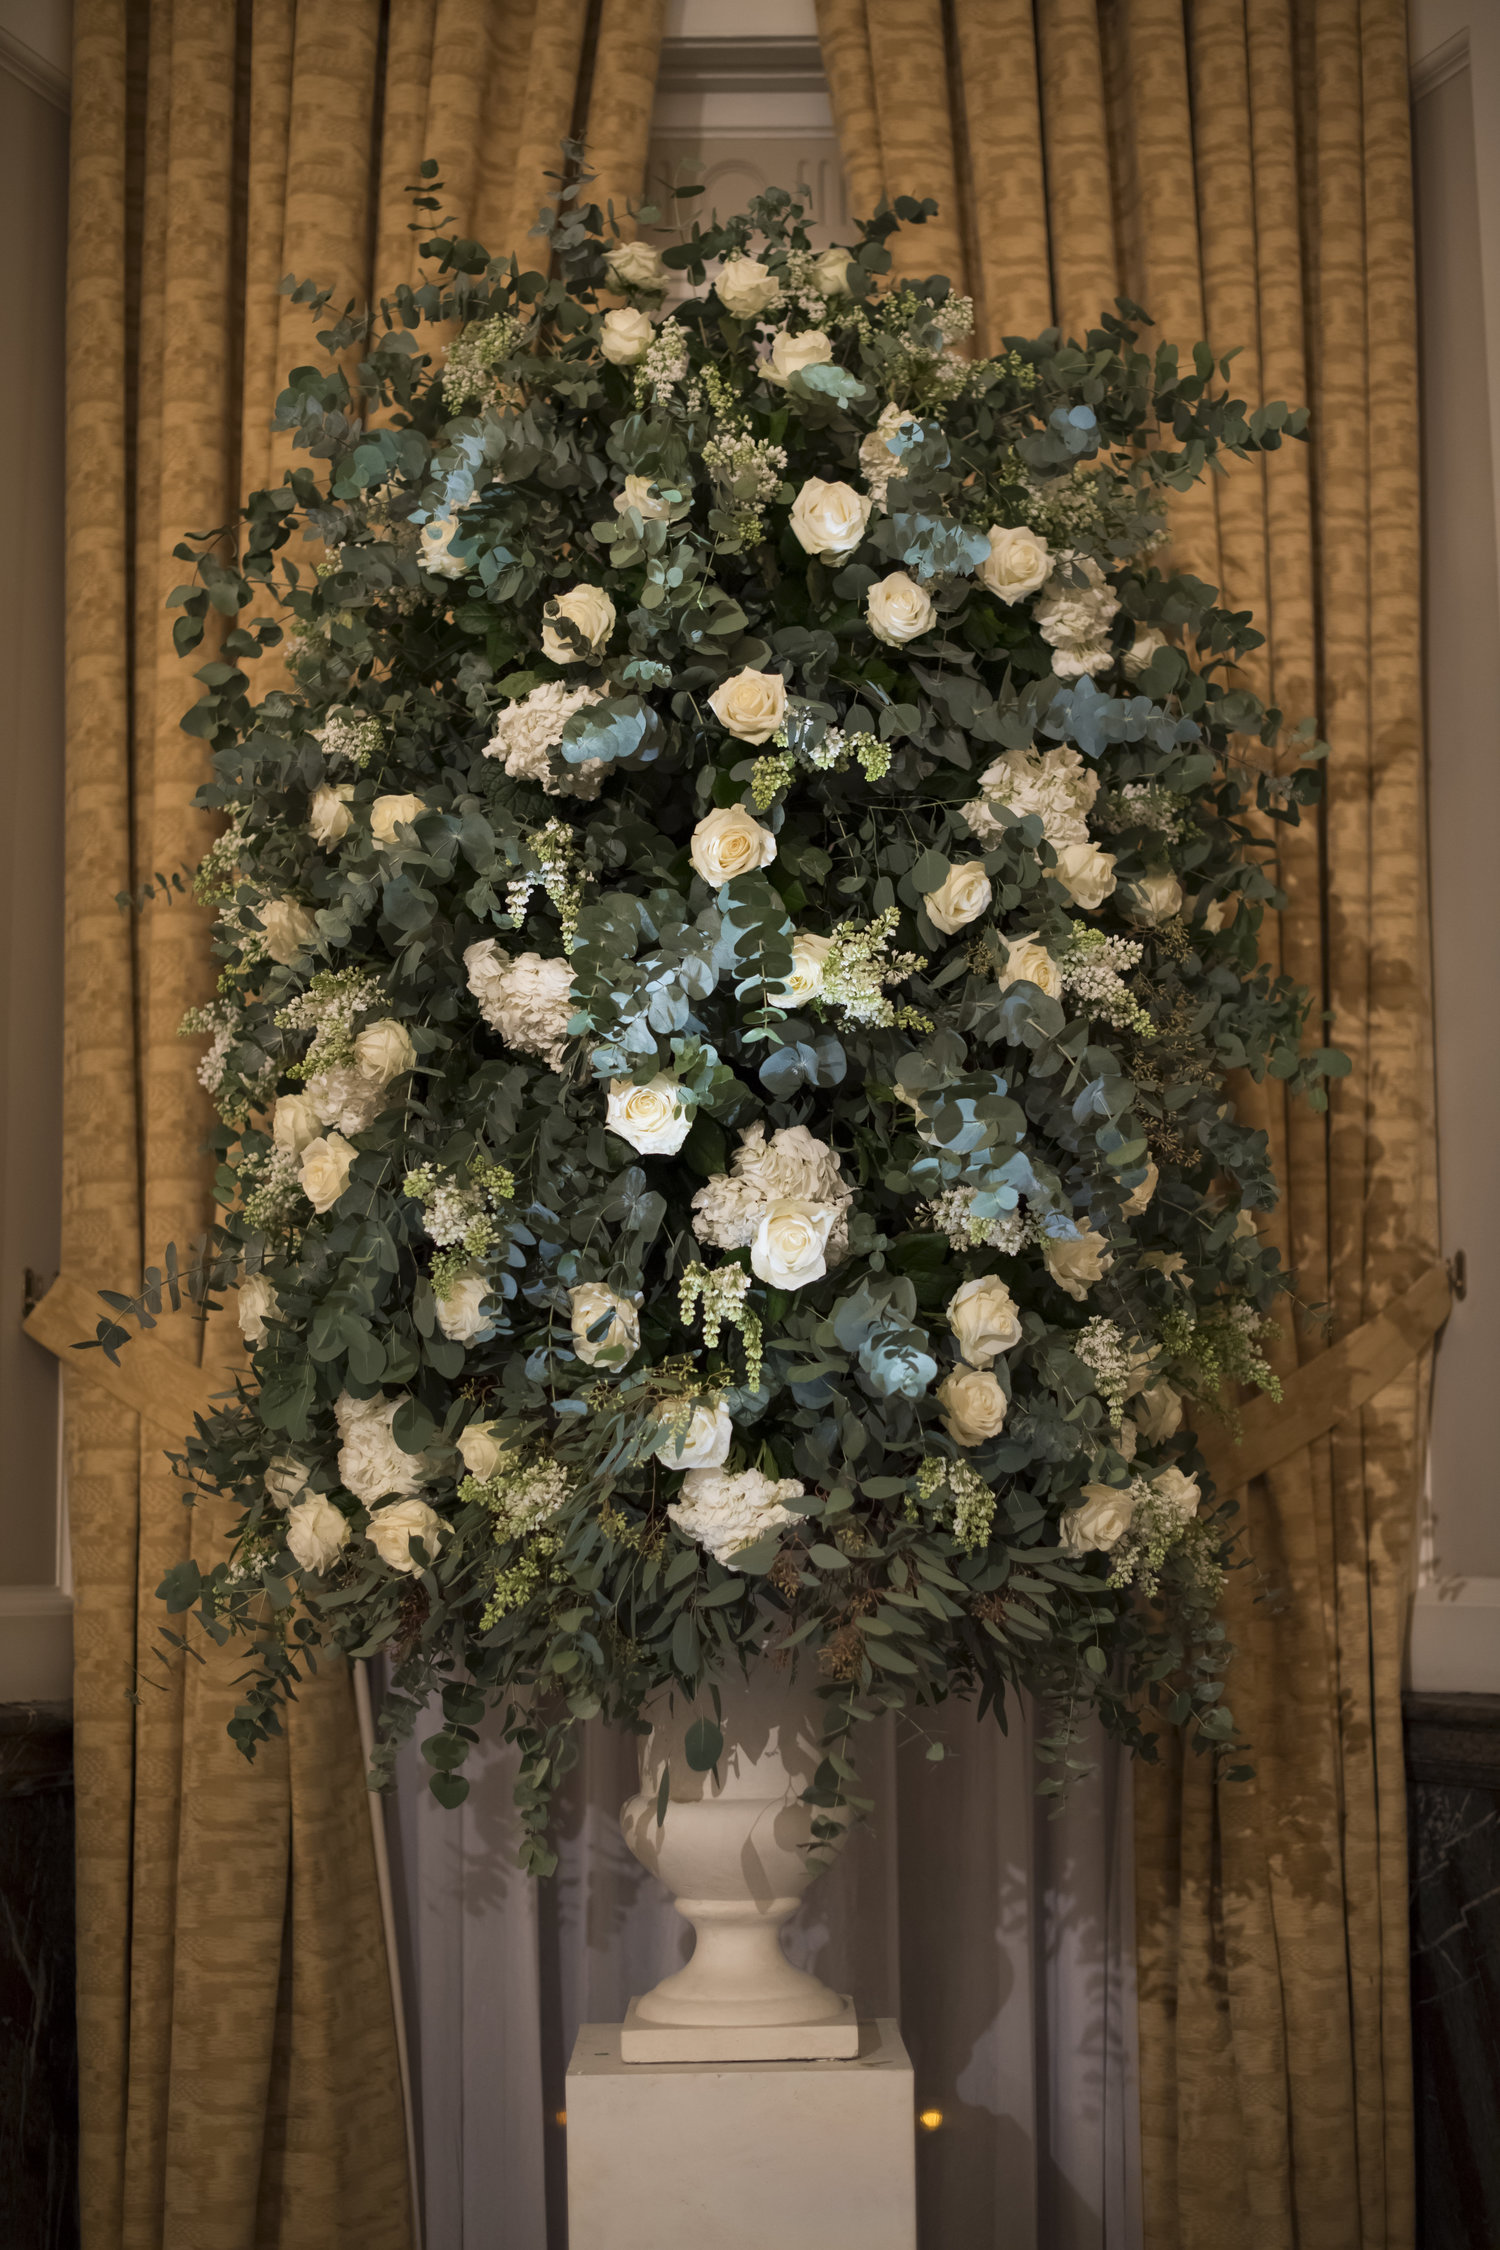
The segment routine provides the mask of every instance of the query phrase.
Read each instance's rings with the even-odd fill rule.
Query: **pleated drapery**
[[[1420,695],[1415,317],[1404,0],[955,0],[817,0],[820,30],[855,208],[901,192],[939,198],[938,223],[897,238],[897,272],[944,271],[975,297],[981,348],[1053,323],[1078,336],[1121,291],[1147,307],[1167,340],[1238,348],[1236,392],[1311,404],[1313,442],[1233,470],[1174,511],[1173,552],[1267,631],[1247,681],[1294,720],[1311,716],[1333,747],[1321,816],[1274,835],[1288,910],[1264,931],[1269,958],[1310,986],[1353,1065],[1324,1120],[1267,1087],[1239,1086],[1237,1099],[1270,1134],[1286,1196],[1271,1231],[1322,1328],[1297,1316],[1277,1350],[1283,1373],[1304,1364],[1416,1282],[1436,1256]],[[1419,1360],[1368,1405],[1240,1495],[1253,1569],[1235,1575],[1226,1610],[1237,1653],[1227,1692],[1255,1763],[1252,1781],[1215,1784],[1205,1761],[1175,1755],[1136,1774],[1137,1875],[1146,2240],[1153,2250],[1399,2250],[1413,2238],[1405,1850],[1399,1710],[1400,1665],[1426,1407],[1426,1363]]]
[[[182,535],[229,523],[243,493],[272,475],[271,409],[288,367],[316,356],[310,323],[276,291],[288,271],[364,301],[416,271],[408,189],[426,156],[439,162],[444,209],[464,228],[521,254],[564,136],[585,124],[604,193],[639,192],[665,1],[661,0],[158,0],[76,0],[68,309],[68,770],[64,1266],[91,1288],[136,1289],[144,1262],[194,1238],[210,1217],[209,1109],[177,1022],[214,989],[205,916],[184,897],[122,915],[116,896],[198,860],[212,830],[189,802],[206,769],[202,745],[177,726],[199,689],[173,651],[166,595],[188,573],[170,552]],[[391,2002],[351,1678],[342,1662],[324,1662],[287,1712],[285,1732],[248,1765],[226,1737],[244,1652],[183,1662],[160,1641],[157,1585],[174,1561],[220,1553],[212,1511],[187,1512],[154,1436],[103,1389],[68,1385],[66,1429],[75,1585],[82,2213],[84,2250],[410,2250],[411,2202]],[[187,1360],[229,1368],[238,1338],[180,1317],[158,1331]]]

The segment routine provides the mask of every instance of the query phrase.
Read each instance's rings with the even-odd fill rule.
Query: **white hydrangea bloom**
[[[400,1447],[392,1433],[393,1420],[408,1394],[378,1394],[364,1401],[345,1393],[341,1394],[333,1409],[343,1443],[339,1455],[339,1474],[345,1488],[367,1508],[388,1497],[409,1497],[422,1488],[426,1464],[424,1456],[409,1454]]]
[[[695,1195],[693,1228],[699,1241],[727,1250],[751,1246],[771,1204],[789,1201],[828,1208],[833,1215],[824,1255],[829,1265],[837,1264],[847,1253],[847,1214],[852,1201],[835,1152],[803,1125],[780,1129],[767,1141],[764,1124],[759,1121],[743,1133],[729,1174],[714,1176]]]
[[[483,1019],[516,1052],[535,1055],[555,1070],[563,1068],[568,1024],[573,1013],[572,970],[567,958],[546,958],[532,951],[511,958],[494,939],[485,939],[467,948],[464,957],[469,989],[479,1003]]]
[[[604,766],[601,760],[589,759],[576,766],[550,755],[562,741],[565,724],[575,713],[604,699],[604,691],[586,686],[571,688],[560,681],[549,681],[533,690],[526,698],[511,705],[497,721],[495,733],[483,754],[503,761],[508,776],[539,784],[548,795],[569,795],[590,801],[598,797]]]
[[[387,1100],[388,1086],[354,1067],[342,1065],[312,1075],[306,1082],[306,1097],[324,1126],[347,1136],[357,1135],[368,1130]]]
[[[678,1530],[704,1548],[722,1567],[737,1568],[736,1556],[770,1530],[784,1528],[797,1520],[781,1503],[804,1496],[805,1487],[795,1479],[774,1480],[753,1468],[732,1475],[719,1467],[690,1470],[683,1480],[681,1500],[666,1511]]]
[[[1099,793],[1099,776],[1069,744],[1041,751],[1032,748],[1007,750],[980,775],[980,797],[962,807],[964,817],[975,836],[988,845],[999,842],[1005,831],[990,808],[998,804],[1019,818],[1034,816],[1041,820],[1046,840],[1056,849],[1088,841],[1087,817]]]
[[[1053,671],[1061,680],[1104,672],[1114,660],[1108,637],[1110,624],[1121,604],[1094,559],[1070,553],[1062,555],[1046,592],[1037,600],[1033,614],[1043,637],[1053,649]],[[1081,574],[1087,583],[1083,586],[1067,583],[1069,575]]]

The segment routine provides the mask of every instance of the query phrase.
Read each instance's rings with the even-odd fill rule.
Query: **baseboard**
[[[1500,1578],[1473,1578],[1436,1581],[1419,1588],[1413,1601],[1408,1649],[1408,1686],[1417,1694],[1500,1694]]]
[[[72,1696],[72,1597],[53,1586],[0,1586],[0,1704],[67,1702]]]

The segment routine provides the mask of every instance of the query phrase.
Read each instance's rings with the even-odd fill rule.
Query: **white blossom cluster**
[[[753,1390],[759,1385],[762,1362],[762,1330],[758,1316],[750,1310],[747,1301],[752,1279],[745,1267],[732,1263],[712,1270],[695,1261],[683,1271],[679,1288],[679,1304],[682,1320],[689,1324],[701,1304],[704,1345],[710,1352],[717,1347],[722,1326],[736,1327],[742,1339],[746,1360],[746,1386]]]
[[[516,1453],[502,1451],[484,1476],[472,1473],[461,1481],[458,1494],[464,1502],[482,1504],[494,1517],[494,1536],[498,1542],[516,1538],[557,1513],[570,1497],[571,1481],[565,1466],[551,1458],[528,1462]]]
[[[780,790],[790,785],[799,764],[817,772],[841,771],[853,758],[869,781],[879,781],[890,769],[891,747],[863,729],[851,732],[829,725],[816,743],[794,742],[788,728],[782,725],[771,738],[778,749],[754,761],[751,778],[751,797],[758,811],[766,809]]]
[[[890,954],[886,949],[901,917],[894,907],[885,911],[863,928],[849,924],[835,929],[821,967],[821,982],[815,998],[838,1011],[848,1023],[926,1031],[932,1029],[931,1020],[910,1007],[898,1006],[886,997],[884,987],[901,982],[926,965],[924,956],[913,953]]]
[[[550,820],[538,830],[528,832],[523,840],[537,864],[536,871],[526,871],[506,886],[506,911],[518,927],[523,921],[533,892],[541,888],[558,913],[565,949],[570,949],[583,899],[583,887],[577,871],[577,842],[572,828],[564,821]]]
[[[376,1006],[383,996],[380,977],[356,969],[320,973],[314,976],[307,990],[276,1013],[278,1027],[293,1031],[310,1030],[313,1036],[308,1051],[292,1074],[309,1078],[350,1063],[354,1056],[356,1018]]]
[[[273,1146],[262,1155],[242,1159],[238,1175],[243,1196],[246,1222],[253,1230],[271,1232],[278,1228],[302,1195],[298,1157],[293,1151]]]
[[[986,1218],[976,1216],[973,1207],[979,1192],[975,1187],[961,1186],[948,1190],[923,1206],[921,1215],[932,1231],[945,1234],[955,1251],[965,1252],[981,1246],[991,1248],[1012,1256],[1039,1238],[1035,1224],[1019,1208]]]
[[[320,743],[325,760],[344,760],[359,769],[365,768],[383,750],[384,736],[380,721],[375,716],[333,711],[322,726],[313,732]]]
[[[689,340],[681,324],[668,319],[659,326],[651,343],[633,370],[636,404],[643,406],[654,396],[658,403],[668,402],[690,371],[691,359]]]
[[[996,1507],[996,1495],[989,1483],[967,1464],[935,1456],[923,1460],[917,1476],[916,1492],[919,1502],[928,1503],[945,1484],[952,1502],[952,1531],[957,1546],[970,1553],[988,1544]]]
[[[747,544],[759,535],[766,508],[778,491],[787,466],[786,450],[769,440],[758,438],[746,427],[730,427],[710,439],[702,449],[703,464],[720,489],[720,504],[733,517],[737,536]]]
[[[494,370],[513,351],[521,333],[521,323],[514,315],[501,313],[467,326],[448,348],[443,377],[443,397],[450,410],[456,411],[472,398],[500,398],[506,388]]]
[[[598,798],[604,769],[603,760],[587,759],[578,764],[552,760],[551,754],[562,741],[566,723],[575,713],[605,699],[603,690],[587,686],[568,688],[562,681],[547,681],[510,706],[496,721],[495,731],[483,754],[503,762],[508,776],[540,785],[548,796],[568,795],[588,802]]]
[[[1163,784],[1151,782],[1133,782],[1125,784],[1107,795],[1095,814],[1095,825],[1111,833],[1134,826],[1158,832],[1174,841],[1186,834],[1187,825],[1182,808],[1182,800]]]
[[[547,958],[531,951],[512,957],[493,939],[484,939],[465,949],[464,959],[469,989],[479,1003],[484,1021],[516,1052],[534,1055],[555,1071],[563,1069],[570,1021],[574,1011],[571,964],[565,957]]]
[[[1152,1019],[1126,987],[1125,978],[1138,967],[1144,950],[1139,942],[1073,923],[1073,941],[1059,964],[1063,987],[1083,1003],[1089,1014],[1119,1029],[1146,1036],[1153,1031]]]
[[[1067,550],[1057,558],[1053,574],[1033,613],[1038,628],[1053,650],[1052,669],[1059,679],[1073,679],[1105,671],[1114,660],[1108,629],[1121,604],[1098,564],[1090,557]]]
[[[1109,1409],[1111,1422],[1116,1431],[1122,1427],[1125,1403],[1147,1380],[1154,1354],[1131,1343],[1114,1320],[1094,1316],[1072,1340],[1072,1351],[1093,1377],[1096,1390]]]
[[[725,1568],[738,1568],[736,1557],[770,1531],[786,1528],[797,1520],[782,1503],[804,1497],[805,1487],[795,1479],[773,1480],[754,1467],[734,1474],[721,1467],[692,1469],[684,1477],[679,1501],[668,1507],[667,1514],[684,1536],[695,1541]]]
[[[483,1165],[467,1185],[461,1185],[455,1175],[441,1175],[433,1165],[427,1164],[406,1173],[402,1192],[422,1205],[424,1232],[442,1249],[460,1248],[472,1258],[483,1257],[498,1238],[497,1207],[511,1201],[515,1192],[514,1176],[505,1166]]]
[[[980,796],[962,807],[963,816],[980,842],[997,844],[1006,832],[991,808],[999,805],[1019,819],[1034,815],[1041,821],[1045,839],[1056,851],[1089,841],[1088,816],[1098,794],[1099,777],[1076,750],[1067,744],[1041,751],[1034,747],[1004,751],[980,776]]]

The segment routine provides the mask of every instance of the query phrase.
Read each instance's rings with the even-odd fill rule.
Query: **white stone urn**
[[[622,1807],[621,1824],[630,1851],[665,1885],[697,1935],[694,1953],[686,1966],[630,2002],[620,2050],[624,2062],[792,2060],[853,2057],[859,2050],[854,2003],[786,1960],[779,1932],[843,1837],[813,1849],[816,1808],[801,1801],[818,1768],[824,1709],[809,1666],[795,1673],[764,1660],[716,1679],[723,1747],[715,1772],[692,1770],[686,1738],[695,1720],[715,1721],[714,1699],[707,1685],[694,1697],[666,1690],[646,1708],[652,1730],[641,1746],[641,1790]],[[670,1773],[664,1818],[657,1821],[663,1771]]]

